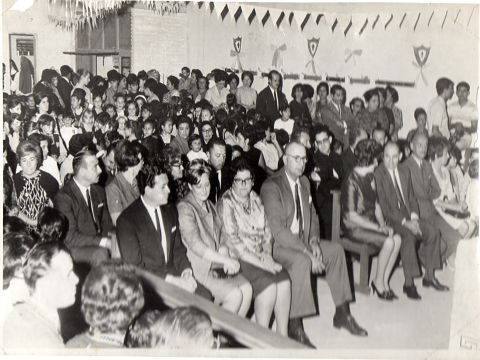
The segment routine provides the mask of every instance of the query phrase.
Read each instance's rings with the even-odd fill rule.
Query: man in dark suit
[[[229,189],[232,183],[231,175],[228,169],[225,165],[226,157],[226,145],[223,139],[214,138],[209,141],[207,154],[209,158],[209,162],[212,168],[210,176],[210,182],[211,186],[210,191],[209,200],[215,204],[225,191]]]
[[[321,122],[326,125],[327,125],[336,140],[341,142],[344,150],[348,147],[348,140],[349,138],[348,133],[355,121],[350,109],[343,104],[344,89],[340,85],[336,84],[331,87],[332,101],[322,108],[320,112],[321,114]]]
[[[58,79],[57,89],[65,105],[65,109],[70,110],[71,108],[70,98],[73,87],[71,84],[71,78],[74,71],[67,65],[62,65],[60,68],[60,72],[61,76]]]
[[[154,273],[165,279],[165,280],[193,293],[197,287],[197,283],[193,277],[192,269],[186,255],[186,249],[182,242],[178,221],[178,215],[175,207],[167,204],[170,191],[168,187],[168,178],[166,170],[161,164],[154,162],[147,162],[137,175],[137,183],[141,196],[122,212],[117,221],[116,231],[120,252],[123,260],[134,265]]]
[[[304,331],[302,322],[302,318],[316,313],[311,283],[310,273],[317,274],[324,272],[329,286],[336,309],[333,323],[336,328],[344,328],[354,335],[367,336],[367,332],[359,326],[350,313],[349,303],[352,299],[344,251],[339,244],[327,241],[320,240],[318,218],[311,199],[309,180],[303,175],[307,158],[305,147],[299,143],[292,142],[287,145],[283,158],[285,166],[266,180],[261,189],[261,196],[274,239],[273,256],[288,272],[292,283],[292,299],[289,326],[289,336],[309,346],[313,346]]]
[[[441,192],[439,185],[435,178],[431,164],[425,160],[428,147],[428,138],[424,133],[416,132],[411,143],[412,155],[401,164],[409,171],[412,181],[413,191],[419,206],[419,217],[424,220],[427,221],[440,231],[441,237],[441,245],[447,247],[442,254],[442,260],[452,259],[455,255],[458,242],[461,238],[460,233],[449,225],[436,210],[433,201],[439,197]],[[423,280],[424,287],[432,286],[438,290],[443,289],[436,281],[430,282]]]
[[[56,208],[62,212],[68,219],[68,231],[65,239],[65,243],[71,252],[73,259],[77,262],[86,262],[92,265],[96,265],[109,258],[109,251],[115,238],[114,229],[108,209],[104,189],[96,185],[101,171],[95,153],[90,150],[83,150],[76,154],[73,160],[73,178],[65,184],[63,188],[58,192],[54,202]]]
[[[315,203],[319,217],[321,232],[320,236],[324,239],[331,239],[333,200],[332,190],[339,190],[344,178],[341,158],[338,154],[331,150],[331,144],[333,140],[332,136],[328,128],[325,125],[321,124],[315,127],[314,132],[314,138],[315,152],[313,156],[314,162],[314,170],[319,176],[321,180],[315,191]]]
[[[356,166],[357,160],[354,154],[355,148],[359,141],[363,140],[368,138],[368,135],[364,129],[357,126],[353,126],[350,130],[348,134],[349,146],[343,151],[341,156],[344,179],[347,178],[355,166]]]
[[[421,270],[416,251],[416,242],[421,240],[423,249],[420,253],[424,255],[423,261],[425,268],[425,278],[429,281],[435,279],[435,269],[441,268],[440,241],[440,233],[433,225],[419,218],[419,208],[413,190],[409,171],[404,167],[398,166],[399,158],[399,146],[393,142],[388,142],[385,147],[383,155],[383,161],[376,169],[374,175],[378,200],[384,217],[388,224],[402,237],[401,256],[405,280],[403,290],[410,299],[421,299],[414,284],[414,278],[421,275]]]
[[[273,126],[274,122],[281,117],[279,110],[281,104],[288,104],[286,97],[279,89],[280,84],[281,80],[281,76],[279,72],[275,70],[271,70],[268,75],[268,86],[259,93],[257,97],[256,104],[256,111],[267,119],[269,123]]]

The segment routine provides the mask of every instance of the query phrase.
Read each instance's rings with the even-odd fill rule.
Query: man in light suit
[[[280,84],[281,80],[281,76],[279,72],[275,70],[271,70],[268,75],[268,86],[265,88],[258,94],[256,102],[256,111],[267,119],[273,127],[274,122],[281,117],[279,110],[281,104],[288,104],[285,96],[279,89]]]
[[[167,204],[170,191],[168,184],[168,177],[165,168],[160,164],[155,162],[145,163],[137,176],[137,182],[141,196],[122,212],[117,221],[117,234],[119,249],[123,260],[134,265],[159,275],[167,281],[193,293],[197,287],[197,283],[193,277],[191,266],[186,255],[186,250],[182,242],[178,221],[178,215],[175,207]]]
[[[414,195],[410,173],[405,167],[398,166],[399,158],[399,146],[393,142],[388,142],[385,147],[383,155],[383,161],[377,168],[374,174],[377,194],[379,203],[386,221],[402,238],[401,255],[405,280],[403,291],[411,299],[421,299],[416,289],[413,279],[421,275],[421,270],[416,251],[416,242],[421,240],[424,249],[420,252],[424,254],[425,278],[430,281],[435,278],[435,269],[441,268],[440,241],[440,233],[431,223],[419,218],[419,207]]]
[[[96,155],[90,150],[82,150],[73,157],[73,178],[65,183],[64,187],[58,192],[53,205],[67,217],[69,226],[65,242],[76,262],[85,262],[95,266],[110,257],[109,255],[115,235],[113,232],[114,228],[107,206],[105,190],[96,184],[101,172]]]
[[[344,150],[349,146],[348,133],[355,121],[350,109],[343,104],[343,98],[344,90],[341,85],[335,84],[331,88],[332,101],[322,108],[320,112],[322,121],[330,130],[334,134],[335,139],[341,142]]]
[[[428,138],[423,132],[416,132],[411,143],[412,155],[401,165],[407,168],[412,180],[413,190],[419,206],[419,218],[429,222],[440,231],[442,245],[446,247],[442,256],[442,260],[453,260],[458,243],[461,238],[460,233],[449,225],[436,210],[433,201],[439,197],[441,192],[439,185],[435,177],[431,164],[425,160],[428,147]],[[423,285],[427,287],[431,286],[438,290],[444,290],[442,286],[438,286],[438,282],[429,282],[424,280]]]
[[[336,243],[320,240],[318,218],[312,202],[309,180],[303,175],[307,158],[305,147],[299,143],[291,142],[286,148],[283,158],[285,166],[265,181],[261,189],[261,196],[274,239],[273,257],[288,271],[292,282],[292,301],[289,326],[289,336],[309,346],[313,346],[304,331],[302,321],[303,317],[315,314],[316,310],[311,286],[310,273],[318,274],[325,271],[328,284],[336,307],[336,311],[333,321],[334,326],[338,328],[345,328],[354,335],[367,336],[367,332],[359,326],[350,313],[349,303],[352,299],[344,252],[342,247]]]

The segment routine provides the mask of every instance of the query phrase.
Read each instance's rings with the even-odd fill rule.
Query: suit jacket
[[[354,117],[349,108],[348,108],[341,104],[341,114],[332,102],[329,102],[326,106],[322,107],[321,111],[321,119],[324,124],[328,126],[328,127],[333,134],[336,140],[340,141],[343,145],[343,149],[345,149],[349,146],[348,137],[348,129],[353,125],[354,121]],[[347,125],[347,131],[345,131],[344,124],[344,120]]]
[[[319,174],[321,178],[321,182],[316,191],[316,202],[320,208],[325,201],[332,201],[333,197],[331,191],[336,189],[340,190],[344,177],[341,157],[332,150],[328,156],[317,150],[314,154],[314,164],[319,170]],[[334,177],[334,171],[337,173],[338,177]]]
[[[300,194],[302,205],[302,214],[304,222],[304,232],[303,241],[299,240],[298,235],[292,233],[290,229],[295,212],[295,201],[286,174],[285,169],[280,169],[263,183],[261,190],[261,197],[274,240],[274,247],[282,247],[302,251],[307,247],[314,243],[318,243],[320,230],[318,217],[310,194],[310,187],[309,180],[304,175],[300,179]]]
[[[65,105],[66,109],[71,109],[71,106],[70,97],[73,87],[68,81],[63,78],[64,77],[58,76],[58,81],[57,88],[62,99]]]
[[[413,191],[418,203],[419,209],[419,215],[421,219],[427,219],[437,214],[436,210],[432,201],[440,196],[441,190],[435,177],[430,163],[424,159],[422,162],[423,173],[412,154],[410,157],[403,162],[401,166],[405,168],[409,171],[411,178],[413,187]]]
[[[83,196],[79,188],[73,179],[66,183],[62,189],[57,194],[54,201],[54,206],[59,210],[67,217],[69,226],[65,241],[65,244],[70,248],[75,248],[87,246],[99,246],[101,238],[107,236],[109,232],[115,230],[109,213],[106,199],[105,190],[99,186],[94,184],[90,188],[90,195],[96,223],[92,219],[91,213]]]
[[[403,219],[410,220],[413,212],[419,215],[419,209],[417,201],[414,194],[411,177],[408,169],[402,166],[397,167],[400,180],[399,185],[403,194],[404,203],[407,210],[402,211],[397,198],[394,182],[386,166],[382,163],[377,168],[374,173],[375,182],[378,201],[382,210],[383,215],[389,224],[399,226],[401,225]]]
[[[191,264],[196,279],[201,283],[205,283],[213,263],[203,257],[208,249],[217,251],[221,241],[223,224],[221,218],[213,204],[209,201],[207,201],[208,212],[203,209],[201,205],[197,202],[193,194],[190,191],[177,205],[178,215],[182,239],[187,249],[187,256]]]
[[[256,106],[256,111],[262,115],[273,125],[274,121],[281,117],[281,115],[274,100],[272,92],[268,86],[260,92],[257,97]],[[282,105],[282,103],[288,103],[284,94],[277,89],[278,102],[278,106]]]
[[[210,190],[210,194],[208,199],[214,204],[220,199],[224,192],[228,190],[231,186],[233,179],[230,171],[228,167],[225,165],[221,171],[221,184],[218,183],[218,179],[216,170],[212,166],[210,174],[210,182],[211,186]]]
[[[165,231],[167,251],[167,262],[158,232],[141,198],[138,198],[122,212],[117,221],[117,226],[116,230],[118,243],[122,259],[131,264],[155,273],[164,278],[168,273],[178,277],[186,269],[191,267],[186,255],[186,250],[182,242],[178,221],[178,216],[176,208],[171,205],[160,206],[160,215],[162,219]]]

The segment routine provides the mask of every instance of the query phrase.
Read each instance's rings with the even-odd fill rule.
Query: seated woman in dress
[[[385,224],[374,186],[373,172],[378,164],[378,158],[382,151],[381,146],[373,139],[360,140],[355,149],[355,156],[357,160],[357,164],[342,185],[341,195],[342,211],[342,222],[346,237],[353,241],[373,245],[380,248],[375,279],[371,283],[372,289],[381,299],[390,301],[397,298],[389,285],[389,280],[399,252],[401,243],[401,236],[393,233],[393,229]]]
[[[24,221],[33,229],[35,229],[40,211],[46,206],[53,206],[53,199],[60,187],[54,177],[40,169],[43,158],[42,150],[38,144],[29,140],[21,142],[17,149],[17,156],[18,162],[22,170],[13,176],[14,187],[17,195],[18,217]]]
[[[56,242],[36,244],[28,253],[23,268],[24,280],[29,290],[29,297],[25,302],[13,306],[12,310],[6,318],[4,328],[9,330],[3,332],[3,347],[10,349],[30,349],[30,351],[41,349],[49,349],[64,348],[64,343],[59,331],[60,325],[58,310],[69,307],[74,304],[78,279],[73,270],[73,262],[69,251],[63,244]]]
[[[308,106],[303,102],[303,85],[300,83],[296,83],[292,89],[291,95],[293,99],[289,104],[289,106],[291,113],[291,118],[295,120],[306,121],[311,124],[312,120]]]
[[[112,221],[115,224],[122,211],[141,195],[138,189],[136,177],[143,165],[143,161],[142,156],[137,147],[132,143],[126,140],[122,140],[116,145],[115,154],[115,161],[117,165],[117,173],[112,181],[105,188],[108,207]]]
[[[190,191],[177,205],[181,235],[187,249],[187,256],[192,266],[195,279],[209,290],[215,298],[215,303],[219,304],[226,309],[241,316],[245,316],[251,304],[252,288],[250,284],[243,276],[239,274],[240,266],[239,262],[228,255],[228,249],[224,246],[221,238],[224,232],[222,220],[212,202],[208,200],[210,192],[210,167],[204,160],[194,160],[189,166],[186,176]]]
[[[244,71],[241,77],[243,85],[237,89],[236,93],[237,103],[243,106],[246,110],[255,109],[256,105],[257,94],[256,90],[251,87],[254,79],[254,75],[249,71]]]
[[[125,335],[130,324],[140,312],[144,305],[144,298],[142,285],[135,272],[135,268],[120,261],[111,261],[94,268],[88,274],[82,287],[81,302],[81,309],[85,319],[90,328],[87,332],[78,335],[67,342],[67,347],[76,348],[124,348]]]
[[[169,187],[170,191],[169,198],[169,203],[175,204],[185,196],[189,192],[189,188],[184,176],[184,168],[183,164],[182,155],[178,149],[170,147],[167,147],[162,150],[161,156],[164,161],[168,176],[169,180]]]
[[[390,125],[387,117],[384,111],[380,111],[380,103],[379,94],[376,89],[372,89],[365,92],[364,96],[366,103],[367,107],[359,112],[357,115],[358,121],[359,126],[361,127],[371,136],[373,131],[376,127],[380,127],[385,130],[387,134],[389,133]]]
[[[429,140],[427,157],[431,163],[434,174],[441,191],[440,195],[434,200],[434,204],[437,210],[447,223],[459,232],[463,238],[471,238],[475,230],[475,224],[468,216],[468,204],[464,201],[458,201],[456,197],[452,186],[450,173],[446,166],[449,160],[449,143],[445,138],[433,137]]]
[[[257,323],[268,328],[272,313],[275,312],[277,332],[287,337],[287,333],[291,295],[290,280],[287,273],[280,264],[275,262],[272,256],[272,250],[273,240],[271,230],[268,224],[263,204],[259,196],[253,190],[254,176],[252,168],[244,158],[240,157],[232,164],[233,183],[231,188],[224,193],[217,204],[218,211],[223,220],[225,235],[224,241],[229,250],[231,256],[239,260],[242,273],[253,286],[255,316]]]

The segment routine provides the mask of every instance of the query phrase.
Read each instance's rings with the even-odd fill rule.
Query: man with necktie
[[[279,110],[281,104],[288,104],[286,97],[279,88],[281,81],[281,76],[279,72],[275,70],[271,70],[268,75],[268,86],[265,88],[258,94],[256,102],[256,112],[264,116],[269,122],[273,126],[274,122],[281,117]]]
[[[378,200],[386,221],[402,238],[401,251],[402,264],[405,280],[403,290],[409,299],[421,300],[414,283],[414,278],[421,275],[421,268],[418,260],[416,242],[420,241],[423,248],[420,252],[424,255],[422,260],[425,267],[425,280],[438,282],[434,276],[435,269],[441,268],[440,244],[440,232],[430,223],[419,218],[419,207],[413,191],[410,173],[405,167],[399,166],[399,146],[394,142],[388,142],[385,147],[383,155],[383,161],[377,168],[374,174]]]
[[[95,153],[90,150],[83,150],[75,154],[72,162],[73,168],[73,178],[65,183],[64,187],[58,192],[54,202],[55,207],[67,217],[69,226],[65,242],[76,262],[84,262],[95,265],[109,258],[109,252],[115,239],[114,228],[108,209],[104,189],[97,184],[101,170]]]
[[[312,203],[309,180],[303,175],[307,158],[305,148],[301,143],[292,142],[287,145],[283,159],[285,166],[265,181],[261,189],[261,196],[274,239],[273,256],[288,272],[292,283],[292,300],[289,325],[289,336],[309,346],[313,346],[303,328],[303,318],[316,313],[312,289],[310,273],[316,274],[325,273],[336,309],[332,324],[337,328],[346,328],[352,335],[367,336],[367,332],[359,326],[350,312],[349,303],[352,299],[344,251],[342,247],[336,243],[320,239],[320,230],[317,214]]]
[[[214,205],[218,201],[224,192],[229,189],[232,183],[231,175],[227,166],[225,166],[226,158],[226,144],[223,139],[216,138],[209,140],[207,156],[208,156],[210,165],[212,169],[210,176],[210,185],[211,183],[209,199]]]

